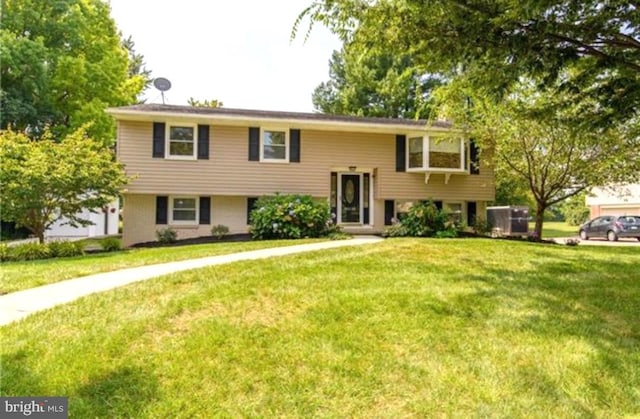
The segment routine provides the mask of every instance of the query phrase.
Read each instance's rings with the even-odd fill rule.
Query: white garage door
[[[640,215],[640,206],[636,207],[615,207],[601,206],[600,211],[600,215]]]

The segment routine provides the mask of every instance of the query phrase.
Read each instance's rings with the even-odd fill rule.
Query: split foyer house
[[[329,201],[336,222],[352,233],[378,233],[408,209],[412,203],[428,199],[470,224],[477,215],[483,218],[487,202],[494,200],[494,173],[472,142],[455,133],[447,123],[429,124],[423,120],[352,117],[317,114],[148,104],[111,108],[109,112],[117,119],[117,153],[129,176],[135,176],[124,194],[123,219],[123,244],[127,245],[154,240],[156,231],[169,226],[177,230],[179,239],[209,235],[212,225],[225,224],[233,234],[248,232],[249,214],[259,196],[276,194],[305,194]]]

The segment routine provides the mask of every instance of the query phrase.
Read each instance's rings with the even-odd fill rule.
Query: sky
[[[315,25],[306,43],[303,37],[309,22],[305,23],[296,39],[290,43],[290,33],[296,17],[312,0],[110,0],[113,19],[125,37],[132,36],[136,51],[144,56],[147,68],[152,71],[152,77],[163,77],[170,80],[172,87],[165,94],[165,103],[185,106],[189,98],[221,100],[226,108],[234,108],[308,112],[313,111],[311,96],[316,86],[329,78],[329,61],[332,51],[342,47],[338,38],[321,25]],[[161,93],[152,87],[143,94],[148,103],[162,103]]]

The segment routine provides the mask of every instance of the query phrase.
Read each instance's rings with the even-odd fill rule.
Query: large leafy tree
[[[541,237],[545,211],[595,185],[633,181],[640,181],[640,138],[624,131],[632,124],[611,126],[595,129],[589,124],[580,123],[582,106],[576,105],[572,107],[557,106],[565,100],[558,96],[552,88],[544,91],[534,88],[534,84],[522,82],[502,102],[494,102],[489,96],[459,81],[439,90],[437,95],[444,115],[468,130],[468,134],[485,150],[490,150],[495,155],[497,174],[515,185],[526,185],[535,203],[535,234]]]
[[[128,183],[122,165],[114,162],[113,152],[99,141],[87,137],[82,127],[59,141],[55,141],[50,131],[45,131],[42,137],[34,140],[21,133],[9,130],[0,132],[0,185],[0,201],[3,219],[27,228],[43,243],[45,231],[54,223],[62,217],[66,217],[72,226],[89,225],[90,222],[79,217],[79,212],[86,208],[96,211],[105,206],[118,196],[121,187]]]
[[[356,44],[345,44],[341,51],[334,51],[329,64],[330,70],[330,79],[320,84],[314,91],[312,98],[315,109],[324,113],[382,117],[411,118],[428,118],[431,110],[430,95],[433,89],[441,83],[439,78],[421,71],[420,67],[414,64],[412,57],[408,54],[385,52],[380,53],[370,50],[361,48]]]
[[[49,126],[54,137],[61,138],[88,123],[87,134],[109,145],[114,139],[114,124],[112,118],[104,112],[107,107],[134,103],[148,80],[149,75],[144,66],[140,55],[135,53],[131,40],[122,40],[111,17],[108,3],[100,0],[2,0],[2,25],[0,29],[0,75],[2,82],[0,90],[0,104],[3,110],[0,116],[0,128],[4,129],[8,127],[27,132],[35,138]]]
[[[640,109],[640,4],[626,0],[590,0],[582,1],[558,0],[543,1],[531,0],[381,0],[374,2],[366,0],[315,0],[301,15],[294,28],[294,35],[304,16],[326,24],[347,42],[356,43],[372,51],[399,51],[411,53],[417,64],[432,72],[441,72],[453,77],[463,73],[478,86],[489,87],[491,93],[502,96],[523,77],[539,80],[543,86],[554,86],[567,100],[568,106],[597,98],[597,106],[582,109],[582,122],[606,127],[612,123],[634,121]]]

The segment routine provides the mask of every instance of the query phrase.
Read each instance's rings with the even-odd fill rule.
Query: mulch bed
[[[172,247],[199,244],[217,243],[226,242],[242,242],[251,241],[251,236],[248,234],[231,234],[219,239],[212,236],[204,236],[193,238],[177,240],[176,242],[170,243],[161,243],[157,241],[153,241],[135,244],[130,247],[137,248]]]

